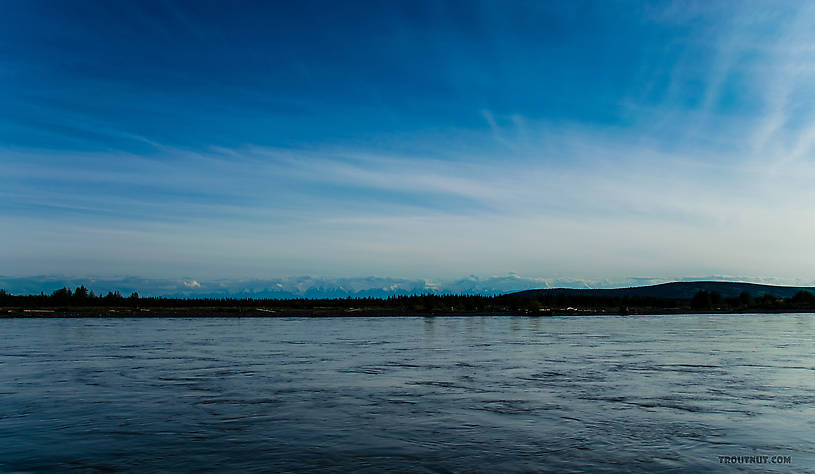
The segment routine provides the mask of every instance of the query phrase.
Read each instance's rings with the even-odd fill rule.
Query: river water
[[[152,319],[0,319],[0,471],[156,472],[348,471],[479,472],[518,471],[623,472],[738,470],[813,472],[815,464],[815,315],[674,315],[525,318],[521,317]],[[749,464],[749,456],[780,456],[781,464]]]

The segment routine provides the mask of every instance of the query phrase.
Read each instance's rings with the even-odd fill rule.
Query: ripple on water
[[[813,315],[679,315],[654,317],[508,318],[425,318],[227,319],[3,320],[0,371],[0,471],[76,471],[83,472],[209,470],[258,471],[384,471],[446,472],[479,471],[649,472],[664,470],[695,472],[719,469],[718,455],[768,454],[792,456],[792,466],[761,466],[770,470],[803,472],[815,465],[815,380],[810,350],[815,340]]]

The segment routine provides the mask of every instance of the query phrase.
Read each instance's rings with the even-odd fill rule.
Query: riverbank
[[[575,308],[538,310],[540,311],[510,309],[495,311],[414,311],[390,308],[331,308],[319,307],[307,309],[299,308],[277,308],[273,309],[260,307],[253,308],[227,307],[178,307],[166,308],[89,307],[85,308],[0,308],[0,318],[130,318],[134,317],[147,318],[229,318],[278,317],[282,318],[297,317],[456,317],[483,316],[513,316],[536,317],[569,316],[628,315],[713,314],[779,314],[814,313],[815,309],[771,309],[753,308],[735,311],[731,310],[693,310],[686,308],[637,308],[621,311],[617,309],[585,309]]]

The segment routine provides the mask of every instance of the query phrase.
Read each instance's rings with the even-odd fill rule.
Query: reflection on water
[[[815,466],[815,318],[810,315],[687,315],[673,316],[537,318],[488,317],[446,318],[251,319],[0,319],[0,471],[233,470],[410,471],[626,471],[735,469],[719,463],[719,456],[783,455],[791,457],[791,465],[743,465],[739,468],[803,472]]]

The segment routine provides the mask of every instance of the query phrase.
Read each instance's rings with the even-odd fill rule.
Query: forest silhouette
[[[540,290],[497,295],[433,294],[394,295],[386,298],[354,297],[323,299],[294,298],[290,299],[222,298],[187,298],[141,297],[135,292],[125,296],[116,291],[98,294],[82,285],[72,290],[64,286],[50,294],[28,295],[15,295],[0,289],[0,307],[5,308],[5,315],[21,312],[29,315],[38,314],[33,308],[80,315],[84,311],[101,316],[99,309],[109,309],[109,315],[138,311],[144,313],[157,309],[160,316],[162,310],[188,310],[188,316],[238,313],[245,315],[252,312],[259,316],[282,315],[367,315],[484,314],[552,315],[561,314],[630,314],[704,312],[783,312],[815,310],[815,295],[811,291],[801,290],[789,297],[779,297],[768,292],[754,297],[749,291],[742,291],[738,296],[724,297],[717,291],[699,290],[690,298],[668,298],[645,296],[621,296],[572,290],[554,291]]]

